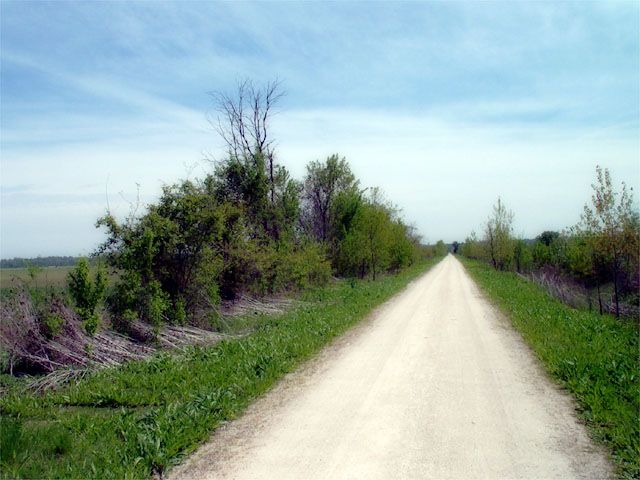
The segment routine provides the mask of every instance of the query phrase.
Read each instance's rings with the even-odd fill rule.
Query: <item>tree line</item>
[[[4,259],[0,260],[0,268],[26,268],[31,265],[39,267],[73,266],[78,262],[79,257],[69,256],[47,256],[43,257],[28,258],[16,257],[9,259]]]
[[[580,221],[562,232],[544,231],[532,242],[516,237],[513,228],[514,214],[499,197],[483,227],[482,238],[473,231],[457,249],[461,254],[470,258],[482,259],[490,263],[498,270],[511,270],[521,273],[548,270],[577,283],[585,290],[591,308],[591,295],[595,296],[601,314],[608,309],[603,297],[604,291],[609,292],[612,299],[610,311],[620,317],[623,303],[631,314],[637,315],[640,304],[640,215],[633,201],[632,189],[623,182],[619,191],[614,187],[609,170],[597,166],[596,171],[596,183],[592,184],[593,193],[590,204],[585,204]]]
[[[119,278],[108,292],[101,272],[94,281],[85,271],[73,273],[86,284],[73,289],[81,295],[74,300],[89,329],[96,329],[96,305],[101,299],[94,286],[100,284],[113,325],[122,330],[138,319],[156,326],[166,322],[180,324],[189,320],[205,324],[221,300],[233,300],[245,293],[261,295],[301,289],[326,283],[332,276],[377,278],[382,273],[398,270],[442,250],[423,246],[414,228],[404,222],[395,206],[376,188],[362,188],[345,158],[336,155],[308,163],[305,177],[300,181],[292,178],[288,170],[277,161],[269,128],[274,106],[281,95],[277,81],[257,89],[249,81],[240,83],[235,95],[215,94],[219,115],[214,124],[227,145],[228,155],[214,164],[213,171],[202,180],[185,180],[165,187],[158,201],[148,206],[142,215],[133,214],[120,221],[109,212],[97,221],[97,226],[105,229],[108,238],[95,252]],[[77,266],[86,271],[87,264]]]

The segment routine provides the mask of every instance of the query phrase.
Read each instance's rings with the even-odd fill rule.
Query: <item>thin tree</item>
[[[271,135],[270,120],[274,112],[274,107],[284,94],[279,80],[270,81],[261,88],[256,88],[251,80],[247,79],[238,82],[236,94],[232,95],[221,92],[212,92],[218,117],[210,120],[225,143],[231,155],[236,159],[265,158],[270,187],[270,202],[275,203],[276,173],[274,145],[275,141]]]
[[[485,227],[485,238],[490,258],[495,269],[499,270],[503,270],[507,268],[512,260],[513,254],[512,224],[514,215],[512,211],[507,209],[499,197],[497,202],[494,206],[492,215],[487,220]]]
[[[638,213],[633,207],[632,189],[627,189],[626,184],[622,181],[622,189],[619,193],[614,190],[609,170],[596,166],[597,183],[592,185],[593,192],[592,199],[592,208],[585,203],[581,221],[575,230],[587,240],[591,253],[593,270],[596,272],[602,269],[602,265],[607,265],[610,269],[613,282],[616,316],[620,316],[620,307],[619,303],[621,274],[625,264],[630,264],[631,270],[638,269]],[[598,290],[600,285],[598,281]]]

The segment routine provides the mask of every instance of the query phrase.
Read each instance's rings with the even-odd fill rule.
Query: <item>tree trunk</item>
[[[272,155],[269,155],[269,166],[270,172],[271,192],[271,203],[274,204],[275,200],[274,201],[275,195],[275,184],[274,180],[273,163],[273,159]]]
[[[597,288],[598,297],[599,307],[599,312],[601,316],[603,313],[602,301],[601,297],[600,286],[598,283]]]
[[[375,282],[376,278],[376,266],[375,261],[372,254],[372,273],[373,279]]]
[[[616,251],[614,247],[614,263],[613,267],[614,275],[614,290],[616,309],[616,317],[619,318],[619,303],[618,280],[618,256]]]

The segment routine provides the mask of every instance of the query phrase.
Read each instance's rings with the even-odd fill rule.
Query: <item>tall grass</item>
[[[62,287],[66,287],[69,272],[73,270],[73,266],[64,266],[60,267],[44,267],[36,274],[34,280],[30,276],[27,268],[0,268],[0,289],[6,289],[11,288],[16,281],[25,283],[34,287],[38,287],[42,288],[51,287],[57,288]]]
[[[640,478],[640,370],[638,345],[639,325],[637,319],[629,321],[619,320],[612,315],[605,315],[574,309],[549,296],[543,288],[512,273],[496,271],[486,264],[466,259],[461,260],[470,274],[509,317],[550,374],[575,396],[579,412],[596,438],[607,446],[622,475],[628,478]]]
[[[46,478],[143,478],[162,473],[183,456],[196,448],[221,422],[236,417],[254,399],[270,388],[277,379],[294,368],[398,291],[437,262],[437,258],[376,282],[355,280],[345,281],[307,293],[302,304],[281,315],[258,316],[253,333],[237,339],[223,341],[212,347],[193,347],[178,355],[160,354],[147,361],[129,363],[117,368],[96,372],[79,382],[46,394],[34,395],[17,392],[9,393],[0,401],[2,454],[0,464],[3,477]]]

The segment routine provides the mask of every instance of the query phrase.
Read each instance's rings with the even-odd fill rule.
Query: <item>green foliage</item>
[[[582,416],[598,438],[610,447],[610,451],[625,476],[637,479],[640,475],[640,424],[637,419],[640,412],[640,365],[638,361],[639,335],[638,326],[635,321],[623,322],[610,315],[601,316],[595,313],[576,310],[548,296],[542,288],[511,273],[494,271],[484,263],[463,260],[464,265],[472,276],[509,317],[513,325],[518,329],[552,377],[556,379],[575,395]]]
[[[544,245],[548,247],[552,245],[559,237],[560,236],[559,232],[551,231],[545,231],[535,238],[539,242]]]
[[[475,259],[479,259],[483,257],[483,247],[480,243],[478,239],[475,231],[472,231],[470,235],[466,239],[460,250],[462,255],[468,258]]]
[[[621,290],[636,291],[640,288],[640,214],[633,206],[632,191],[627,189],[623,181],[620,193],[614,190],[609,171],[596,166],[597,184],[593,184],[592,208],[585,204],[580,223],[574,227],[575,235],[582,238],[591,260],[591,271],[598,285],[603,284],[601,277],[606,276],[613,282],[616,308],[616,315],[620,316],[619,303]]]
[[[304,207],[302,211],[301,220],[304,229],[319,243],[334,242],[338,233],[338,229],[334,228],[336,224],[340,210],[336,208],[336,198],[345,193],[357,191],[358,184],[345,158],[340,159],[336,154],[327,158],[326,162],[312,161],[307,166],[307,175],[304,181],[303,193]]]
[[[99,267],[93,280],[90,279],[89,264],[87,258],[81,258],[73,271],[69,272],[69,291],[76,305],[76,309],[83,321],[86,331],[90,336],[94,335],[100,323],[100,317],[96,310],[104,295],[107,284],[107,280],[105,272],[103,268]]]
[[[402,221],[396,219],[390,226],[389,262],[391,271],[396,271],[409,266],[416,260],[419,254],[417,250],[417,239],[413,238],[411,232],[411,228],[406,226]]]
[[[488,219],[485,225],[485,241],[489,257],[495,269],[502,270],[508,269],[513,259],[513,239],[512,235],[513,229],[513,212],[507,209],[499,197],[496,205],[494,205],[492,214]]]
[[[614,310],[617,315],[637,316],[640,309],[640,228],[640,214],[634,205],[632,191],[623,182],[619,192],[614,187],[609,171],[598,166],[596,170],[597,183],[592,185],[593,192],[591,205],[585,204],[580,222],[564,234],[554,231],[544,231],[536,239],[532,246],[521,240],[514,241],[512,234],[513,213],[506,208],[499,198],[485,226],[485,242],[478,242],[473,234],[462,247],[461,253],[468,258],[488,260],[498,270],[514,269],[519,272],[526,272],[532,269],[545,270],[545,276],[549,273],[570,289],[575,288],[567,278],[577,280],[585,290],[590,307],[592,293],[596,290],[601,313],[607,310]],[[603,298],[602,292],[612,289],[613,307]]]
[[[183,298],[178,298],[174,303],[170,313],[170,320],[172,324],[177,325],[182,325],[186,324],[187,319],[186,310],[185,312],[186,303]]]
[[[374,281],[379,274],[388,270],[395,270],[410,265],[424,254],[419,243],[419,237],[412,234],[412,228],[405,225],[397,215],[397,210],[384,199],[379,189],[372,189],[370,196],[365,197],[352,191],[343,193],[337,197],[336,216],[336,224],[340,228],[336,234],[337,240],[334,264],[337,272],[343,275],[364,277],[370,273]]]
[[[10,259],[4,259],[0,260],[0,269],[9,269],[22,268],[31,265],[44,268],[49,267],[75,266],[79,258],[68,256],[46,256],[48,257],[26,258],[17,257]]]
[[[37,288],[37,284],[36,280],[38,275],[43,271],[43,267],[39,266],[28,261],[24,261],[25,265],[27,269],[29,277]]]
[[[253,238],[264,238],[276,242],[291,235],[298,218],[299,204],[298,192],[299,187],[296,181],[290,178],[288,171],[283,167],[267,160],[263,153],[244,154],[239,157],[233,156],[217,165],[215,175],[207,180],[210,191],[220,203],[228,202],[244,210],[244,226]]]
[[[446,246],[442,240],[439,240],[434,247],[434,252],[435,256],[442,256],[446,255],[447,251],[447,247]]]
[[[513,256],[515,267],[517,272],[526,272],[530,270],[532,265],[532,252],[523,239],[517,239],[514,243],[514,247]]]
[[[66,320],[61,315],[57,314],[47,314],[41,324],[41,331],[47,338],[51,339],[56,337],[62,332],[62,328]]]
[[[212,429],[240,414],[250,401],[264,393],[281,377],[364,317],[373,308],[392,296],[437,261],[433,260],[376,282],[352,280],[340,282],[304,293],[300,306],[278,316],[253,315],[238,327],[243,331],[251,323],[253,334],[223,341],[214,346],[191,348],[179,356],[160,354],[148,361],[131,363],[112,369],[95,372],[77,383],[40,395],[12,392],[0,398],[3,448],[10,437],[15,448],[3,452],[1,468],[5,476],[37,478],[146,478],[163,473],[180,458],[209,437]]]
[[[318,244],[311,242],[298,246],[282,242],[268,248],[264,246],[257,256],[255,275],[252,281],[249,285],[257,294],[279,293],[287,291],[303,290],[314,285],[324,285],[330,277],[331,273],[330,265],[323,250]]]
[[[176,311],[175,302],[184,302],[183,310],[193,311],[207,302],[214,304],[219,300],[217,283],[220,267],[220,257],[217,247],[223,233],[226,212],[206,190],[206,185],[198,185],[187,181],[177,185],[164,187],[162,196],[157,204],[150,206],[147,213],[138,219],[132,217],[126,224],[119,224],[110,214],[99,220],[98,225],[106,227],[110,236],[106,243],[101,247],[112,267],[121,272],[121,277],[109,302],[115,314],[119,315],[128,310],[136,312],[141,319],[154,325],[160,325],[169,309]]]

